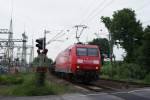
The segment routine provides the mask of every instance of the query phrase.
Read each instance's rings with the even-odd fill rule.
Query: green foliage
[[[101,19],[102,21],[105,25],[108,30],[112,29],[111,28],[112,20],[110,17],[106,17],[102,16]]]
[[[36,76],[35,79],[35,85],[40,86],[45,85],[45,81],[46,77],[45,73],[42,72],[42,73],[37,72],[35,76]]]
[[[46,58],[46,63],[49,67],[50,66],[53,64],[53,60],[50,58]]]
[[[38,57],[35,57],[33,60],[32,65],[34,66],[38,66],[39,61]]]
[[[147,27],[144,32],[143,38],[142,45],[139,49],[138,54],[139,54],[138,58],[137,63],[141,65],[144,65],[146,70],[147,70],[147,74],[150,70],[150,26],[147,26]]]
[[[51,89],[50,89],[49,85],[45,84],[47,85],[41,86],[36,85],[36,75],[31,75],[30,78],[26,79],[26,81],[24,83],[17,86],[12,89],[12,95],[26,95],[31,96],[36,95],[40,95],[53,94]]]
[[[150,73],[149,74],[148,73],[144,79],[144,82],[150,84]]]
[[[53,61],[53,60],[47,57],[45,59],[45,63],[42,64],[46,66],[47,66],[47,67],[51,65],[52,65]],[[39,57],[35,57],[32,63],[33,67],[35,67],[39,66],[39,61],[40,63],[39,59],[40,61]]]
[[[135,61],[135,56],[134,58],[135,54],[134,53],[141,44],[143,29],[141,24],[140,21],[137,21],[135,13],[132,9],[123,8],[125,9],[119,10],[114,12],[113,17],[114,18],[106,17],[102,17],[101,19],[103,23],[104,21],[105,26],[107,27],[109,31],[112,35],[111,38],[112,36],[113,41],[112,41],[113,43],[111,44],[117,43],[115,44],[120,44],[125,50],[127,55],[126,56],[125,60],[128,62],[132,62]]]
[[[15,84],[10,84],[7,86],[1,87],[0,85],[0,95],[5,95],[20,96],[35,96],[46,95],[61,94],[65,93],[70,91],[70,87],[68,86],[63,85],[65,84],[59,84],[52,82],[50,82],[46,81],[44,85],[40,86],[37,83],[37,74],[33,73],[27,73],[29,74],[25,74],[21,75],[20,73],[19,78],[20,76],[22,80],[23,78],[23,82]],[[18,77],[18,75],[14,75],[12,79],[16,77]],[[0,79],[3,80],[1,77]],[[7,76],[2,76],[5,77]],[[5,83],[4,85],[6,85]]]
[[[102,75],[109,75],[107,76],[111,77],[111,70],[113,74],[112,74],[114,79],[128,79],[126,80],[135,79],[143,79],[145,77],[146,73],[146,71],[145,71],[143,66],[139,66],[138,64],[130,63],[124,63],[118,62],[120,63],[116,63],[113,67],[113,68],[109,65],[104,65],[101,72]]]
[[[142,25],[139,20],[136,19],[136,15],[134,11],[135,10],[125,8],[124,9],[116,11],[114,13],[112,17],[113,18],[107,17],[101,17],[102,22],[104,23],[110,33],[113,40],[111,43],[112,45],[117,44],[121,45],[122,48],[125,49],[126,53],[126,57],[124,59],[126,63],[123,63],[118,65],[118,63],[114,64],[113,69],[111,66],[105,65],[103,66],[102,70],[102,74],[107,75],[110,77],[111,73],[110,75],[111,71],[113,73],[113,78],[118,79],[136,79],[141,80],[145,78],[146,81],[149,81],[150,78],[149,77],[150,75],[148,74],[150,70],[150,62],[149,64],[150,58],[150,35],[150,26],[147,26],[147,28],[143,29]]]
[[[101,75],[106,75],[111,76],[111,68],[112,68],[109,62],[105,62],[103,66],[102,67],[101,71]]]
[[[109,43],[107,39],[105,38],[95,38],[97,39],[93,39],[90,43],[89,41],[89,44],[98,45],[101,52],[101,54],[109,54]]]
[[[21,76],[11,75],[1,75],[0,78],[0,84],[8,85],[13,84],[19,84],[23,83],[23,78]]]
[[[122,66],[119,66],[122,68],[119,68],[119,73],[120,71],[119,76],[121,76],[121,78],[125,78],[136,79],[143,79],[145,76],[145,71],[143,67],[133,63],[128,63],[130,64],[122,64]]]
[[[23,84],[20,85],[15,87],[12,91],[12,95],[25,96],[36,96],[45,95],[60,94],[66,92],[66,88],[67,90],[68,88],[69,87],[58,84],[56,84],[52,82],[50,83],[46,82],[45,84],[41,86],[37,85],[36,78],[37,80],[37,74],[31,74],[30,77],[25,80]]]

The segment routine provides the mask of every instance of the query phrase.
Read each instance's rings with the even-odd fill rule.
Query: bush
[[[132,63],[124,63],[118,62],[114,64],[113,69],[112,68],[110,64],[108,65],[104,65],[101,71],[102,75],[106,75],[111,76],[111,72],[113,76],[112,77],[116,79],[143,79],[145,77],[146,73],[146,71],[145,71],[143,66],[140,66],[136,64]]]
[[[150,73],[146,75],[144,79],[144,82],[150,84]]]
[[[9,76],[11,75],[6,75],[0,76],[0,83],[6,84],[4,83],[10,84],[8,85],[0,88],[0,95],[4,95],[21,96],[36,96],[45,95],[60,94],[68,92],[70,92],[70,87],[63,84],[59,84],[52,82],[45,81],[45,84],[41,86],[42,85],[37,84],[37,74],[29,73],[27,74],[21,74],[13,75]]]
[[[43,86],[36,86],[38,85],[27,83],[29,84],[25,84],[15,87],[12,91],[12,95],[25,96],[34,96],[45,95],[54,94],[54,93],[49,85],[47,84]]]
[[[102,67],[101,72],[102,75],[108,75],[109,77],[113,77],[111,76],[113,73],[113,76],[117,74],[118,74],[120,67],[118,67],[122,65],[122,62],[120,61],[115,62],[113,68],[112,67],[110,62],[106,61]],[[113,72],[112,73],[112,71],[113,71]]]
[[[66,91],[68,88],[69,87],[65,86],[59,84],[49,83],[46,81],[44,85],[40,86],[37,84],[37,79],[36,81],[37,77],[37,74],[33,74],[31,75],[29,76],[31,77],[26,78],[23,84],[17,86],[12,89],[11,95],[24,96],[34,96],[47,95],[60,94],[66,92]]]
[[[101,71],[101,75],[106,75],[111,76],[111,67],[110,63],[107,62],[106,61],[102,67]]]
[[[8,85],[11,84],[19,84],[23,83],[23,78],[21,76],[11,75],[4,75],[0,76],[0,84]]]
[[[120,67],[120,71],[119,69],[120,75],[122,78],[127,78],[130,79],[128,78],[133,79],[143,79],[145,76],[146,72],[143,67],[144,66],[140,66],[136,64],[132,63],[124,63],[126,64],[122,64]]]

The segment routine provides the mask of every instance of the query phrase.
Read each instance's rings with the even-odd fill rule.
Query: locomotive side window
[[[77,48],[77,55],[80,56],[87,56],[87,48]]]
[[[88,48],[88,56],[98,56],[98,49],[96,48]]]

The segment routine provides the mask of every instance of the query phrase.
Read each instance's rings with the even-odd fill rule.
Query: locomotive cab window
[[[87,48],[77,48],[77,55],[80,56],[87,56]]]
[[[98,56],[98,49],[96,48],[77,48],[77,55],[80,56]]]
[[[96,48],[88,48],[88,56],[98,56],[98,49]]]

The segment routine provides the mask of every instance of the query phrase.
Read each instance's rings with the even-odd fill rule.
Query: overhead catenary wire
[[[86,6],[84,13],[84,14],[81,15],[87,15],[85,14],[89,13],[89,10],[93,8],[92,7],[95,5],[93,4],[97,4],[99,0],[94,0],[96,1],[90,0],[92,1],[88,4],[83,6]],[[85,17],[87,16],[83,16]],[[83,20],[83,19],[82,18],[82,20]]]
[[[92,9],[88,14],[85,19],[85,16],[83,20],[81,20],[80,24],[83,24],[94,12],[95,14],[96,9],[97,11],[100,5],[101,7],[105,2],[106,0],[101,1],[103,2],[97,3],[99,4],[95,7],[97,8]]]
[[[46,44],[50,44],[52,41],[56,40],[59,35],[64,31],[62,30],[59,32],[46,43]]]
[[[90,10],[90,12],[86,15],[88,16],[83,17],[83,18],[80,23],[80,25],[84,24],[85,21],[89,18],[90,18],[92,14],[96,12],[99,8],[100,7],[104,5],[106,1],[107,0],[101,0],[101,2],[97,2],[98,4],[94,9]],[[81,36],[80,34],[79,36]],[[91,7],[92,7],[92,6],[91,5]],[[88,35],[87,36],[88,38]]]
[[[138,16],[143,16],[143,12],[140,12],[144,10],[143,9],[149,6],[150,2],[150,1],[149,1],[145,3],[140,7],[134,10],[137,12],[138,12]],[[142,24],[145,24],[149,22],[150,20],[142,22]],[[148,16],[147,15],[147,17],[148,17]]]
[[[96,1],[91,0],[93,1],[88,5],[87,6],[85,9],[87,9],[83,12],[85,13],[81,15],[84,15],[82,19],[80,21],[80,25],[83,20],[84,22],[84,20],[89,14],[90,13],[93,11],[93,7],[97,6],[94,4],[98,4],[99,6],[99,0],[94,0]]]
[[[145,8],[149,6],[150,2],[148,2],[146,3],[140,7],[135,10],[137,12],[138,12]]]
[[[108,6],[112,4],[114,0],[112,0],[109,2],[105,5],[104,5],[102,9],[101,9],[91,17],[88,21],[88,23],[92,21],[96,16],[97,15],[103,12],[105,8],[110,7]]]
[[[46,44],[50,44],[53,40],[54,41],[64,42],[64,40],[59,40],[60,38],[66,35],[67,34],[63,31],[65,30],[62,30],[58,33],[47,42]],[[68,29],[67,32],[69,31]],[[63,34],[63,32],[64,32],[64,33]],[[68,39],[68,38],[67,37],[67,39]]]

